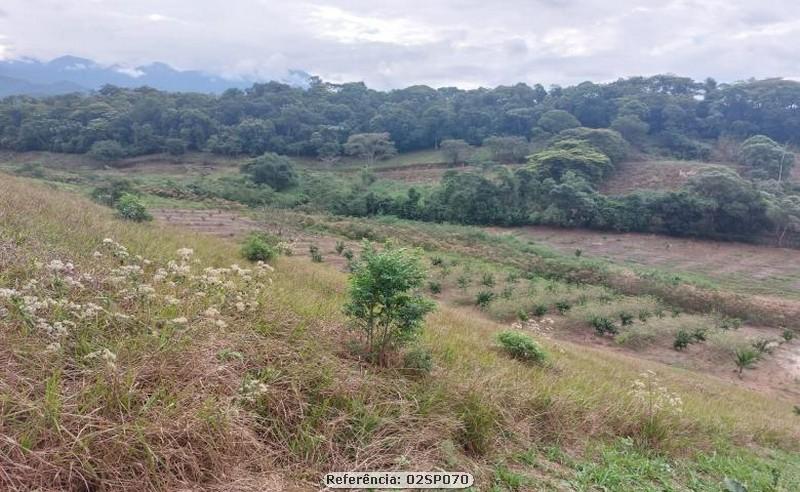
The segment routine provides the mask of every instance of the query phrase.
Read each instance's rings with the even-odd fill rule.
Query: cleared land
[[[658,160],[649,160],[647,161],[629,161],[618,164],[614,173],[600,185],[600,192],[610,195],[619,195],[638,190],[675,190],[685,184],[692,176],[705,169],[721,166],[721,164],[712,164],[704,162],[690,161]]]

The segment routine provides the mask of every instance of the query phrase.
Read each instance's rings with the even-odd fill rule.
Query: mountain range
[[[92,60],[73,56],[63,56],[47,62],[29,58],[10,60],[0,60],[0,97],[19,95],[45,96],[75,92],[88,92],[109,84],[121,87],[136,87],[147,86],[167,91],[211,93],[220,93],[230,88],[247,88],[254,82],[261,82],[265,80],[250,81],[239,79],[229,79],[200,71],[190,70],[184,71],[176,69],[164,63],[158,62],[134,68],[128,68],[117,65],[102,65]],[[283,77],[275,80],[297,86],[307,86],[311,76],[300,70],[291,70]]]

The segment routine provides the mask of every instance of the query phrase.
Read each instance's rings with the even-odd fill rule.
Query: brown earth
[[[721,164],[714,164],[692,161],[652,160],[654,161],[631,161],[618,164],[614,173],[600,185],[600,191],[605,194],[612,195],[620,195],[639,190],[673,190],[679,188],[698,172],[705,169],[721,166]]]

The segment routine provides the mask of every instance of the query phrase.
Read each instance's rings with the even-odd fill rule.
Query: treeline
[[[551,138],[545,148],[529,156],[527,165],[511,167],[495,165],[482,172],[448,171],[439,184],[418,189],[411,187],[403,194],[377,186],[368,167],[353,184],[297,174],[289,158],[269,153],[247,163],[242,169],[250,183],[277,191],[291,190],[297,201],[290,206],[311,206],[337,214],[356,216],[393,215],[408,219],[478,225],[513,225],[539,224],[621,231],[653,232],[675,235],[748,240],[771,233],[779,245],[789,235],[800,233],[800,189],[786,179],[794,165],[795,155],[783,146],[763,135],[753,136],[741,143],[736,150],[742,173],[723,165],[710,168],[692,177],[684,187],[675,191],[639,191],[623,196],[607,196],[598,191],[597,186],[615,170],[615,165],[625,159],[630,145],[615,130],[578,127],[564,130]],[[271,195],[267,201],[272,204],[282,203]]]
[[[635,77],[606,84],[584,83],[566,88],[519,85],[473,90],[419,86],[385,92],[371,90],[362,83],[332,84],[315,79],[307,90],[278,83],[255,84],[248,90],[230,89],[220,96],[163,92],[147,88],[125,89],[109,86],[89,95],[72,94],[47,98],[10,97],[0,101],[0,148],[22,151],[37,150],[74,153],[89,153],[108,162],[127,156],[161,152],[179,154],[188,150],[233,155],[260,155],[265,152],[330,159],[345,153],[348,137],[365,133],[388,133],[399,151],[434,148],[447,139],[462,140],[474,146],[493,136],[514,136],[543,143],[563,129],[562,125],[615,129],[634,145],[686,158],[707,158],[712,148],[707,143],[726,135],[739,140],[760,133],[780,142],[798,143],[800,139],[800,83],[776,79],[719,85],[711,79],[701,82],[678,76],[663,75],[651,77]]]

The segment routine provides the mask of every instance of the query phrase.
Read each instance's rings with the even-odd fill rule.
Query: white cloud
[[[89,2],[85,0],[3,0],[0,30],[9,37],[0,41],[0,57],[25,56],[47,59],[70,53],[110,65],[135,66],[159,60],[183,69],[202,69],[227,76],[253,79],[283,76],[288,69],[301,69],[333,81],[363,80],[377,89],[416,84],[478,86],[516,83],[570,84],[587,80],[612,80],[621,76],[670,72],[701,78],[712,76],[722,81],[798,73],[794,48],[800,26],[800,2],[793,0],[666,0],[660,3],[649,0],[452,0],[299,0],[292,2],[273,0],[240,0],[225,2],[214,0],[106,0]]]

